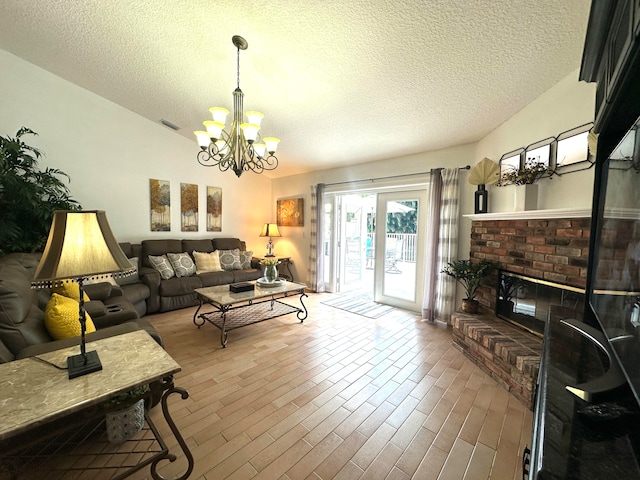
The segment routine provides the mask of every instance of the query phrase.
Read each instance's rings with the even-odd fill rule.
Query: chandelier
[[[248,49],[248,43],[243,37],[236,35],[231,38],[233,43],[237,50],[237,87],[233,92],[234,107],[232,124],[228,132],[224,130],[226,120],[229,110],[222,107],[210,107],[213,120],[202,122],[207,131],[194,131],[201,149],[197,155],[197,160],[201,165],[209,167],[218,166],[221,171],[233,170],[238,177],[245,171],[252,171],[259,174],[266,170],[274,170],[278,165],[278,158],[274,155],[280,139],[273,137],[262,137],[262,143],[258,143],[260,138],[259,133],[261,120],[264,116],[261,112],[251,111],[246,111],[247,121],[243,123],[243,99],[244,95],[240,87],[240,50]]]

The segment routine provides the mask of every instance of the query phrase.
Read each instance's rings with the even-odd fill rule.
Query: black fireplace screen
[[[543,335],[545,325],[549,318],[551,312],[557,307],[563,307],[561,311],[581,320],[584,309],[585,295],[583,289],[542,280],[508,272],[501,271],[499,277],[499,283],[497,291],[496,315],[541,336]]]

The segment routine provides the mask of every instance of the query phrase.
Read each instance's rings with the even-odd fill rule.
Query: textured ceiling
[[[250,47],[240,55],[240,84],[245,96],[245,108],[265,112],[262,133],[282,138],[278,153],[280,167],[269,175],[274,177],[421,152],[477,141],[579,66],[589,12],[589,0],[411,0],[288,0],[267,2],[254,0],[1,0],[0,5],[0,47],[158,123],[163,118],[180,127],[179,133],[194,140],[194,161],[198,147],[192,134],[208,116],[208,106],[219,105],[232,109],[232,94],[236,81],[236,51],[230,40],[233,34],[243,35]]]

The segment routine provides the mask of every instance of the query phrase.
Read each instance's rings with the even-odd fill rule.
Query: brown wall
[[[499,263],[502,269],[515,273],[581,288],[586,286],[588,254],[591,218],[567,219],[533,220],[493,220],[472,222],[470,255],[471,259],[486,259]],[[479,288],[477,298],[491,313],[495,311],[497,272],[489,278],[488,284]]]

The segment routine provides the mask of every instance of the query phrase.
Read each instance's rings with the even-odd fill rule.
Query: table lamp
[[[277,224],[271,223],[265,223],[263,227],[262,231],[259,236],[262,237],[269,237],[269,240],[266,246],[267,248],[267,253],[264,257],[273,257],[275,256],[272,252],[274,244],[273,245],[272,237],[282,237],[278,229]]]
[[[69,379],[102,370],[102,366],[96,351],[86,352],[86,342],[85,338],[86,324],[83,283],[86,279],[103,278],[110,274],[120,277],[132,274],[134,269],[118,244],[110,228],[104,211],[55,211],[45,249],[35,272],[31,288],[46,288],[62,284],[67,281],[77,282],[79,287],[79,320],[81,328],[80,348],[82,353],[67,358],[68,374]]]

